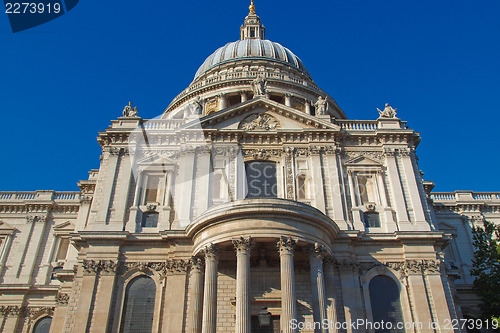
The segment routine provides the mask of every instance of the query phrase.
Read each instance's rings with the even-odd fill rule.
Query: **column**
[[[285,105],[289,107],[291,107],[291,97],[292,95],[288,93],[286,94],[285,95]]]
[[[397,221],[400,231],[402,225],[408,226],[410,222],[409,221],[408,213],[407,212],[405,199],[401,182],[398,168],[394,151],[386,148],[385,152],[387,169],[388,176],[392,192],[393,204],[393,208],[396,212],[398,221]]]
[[[250,293],[250,254],[253,241],[251,237],[246,238],[242,237],[238,239],[233,239],[233,245],[235,246],[237,259],[236,290],[236,324],[235,333],[251,333]]]
[[[201,332],[202,324],[203,294],[203,283],[202,268],[203,260],[200,258],[194,258],[191,260],[190,283],[190,311],[188,315],[188,332],[193,333],[197,333]]]
[[[326,259],[324,270],[325,274],[325,285],[327,304],[327,316],[329,323],[334,323],[339,321],[337,315],[336,306],[337,300],[335,280],[335,276],[334,259],[331,257]],[[330,327],[330,333],[337,332],[337,331],[334,327]]]
[[[202,249],[205,255],[205,273],[204,296],[203,308],[202,331],[204,333],[216,333],[217,302],[217,276],[218,272],[217,263],[219,250],[217,245],[211,244]]]
[[[240,93],[241,99],[241,103],[245,102],[246,100],[247,102],[247,92],[245,91],[241,91]]]
[[[120,155],[120,149],[113,147],[106,147],[104,150],[105,167],[101,167],[99,174],[98,184],[103,187],[102,200],[97,201],[101,204],[96,208],[92,207],[92,210],[97,212],[96,222],[98,223],[105,224],[108,215],[108,211],[112,202],[113,187],[115,186],[115,178],[117,178]],[[98,202],[94,202],[95,206]]]
[[[296,301],[295,292],[295,281],[293,257],[293,251],[296,242],[290,237],[286,237],[282,236],[279,240],[277,244],[280,254],[281,295],[281,304],[282,308],[281,321],[281,332],[286,333],[292,333],[297,332],[296,329],[293,329],[290,324],[292,320],[297,319]]]
[[[420,171],[413,169],[412,157],[410,152],[401,150],[400,155],[401,160],[408,186],[408,192],[411,202],[413,210],[415,217],[416,223],[423,222],[427,225],[426,219],[423,207],[422,199],[421,195],[425,195],[420,192],[419,187],[417,183],[416,173]]]
[[[220,93],[219,95],[218,93],[219,101],[219,111],[225,109],[227,104],[226,94],[222,93]]]
[[[327,319],[326,308],[326,296],[324,280],[323,259],[325,252],[325,248],[317,243],[305,251],[309,254],[310,264],[310,271],[312,291],[312,305],[314,322],[318,322],[323,323],[323,320]],[[329,332],[325,327],[320,329],[315,329],[315,332]]]
[[[355,230],[359,230],[364,231],[365,229],[363,221],[361,219],[361,210],[358,205],[357,197],[357,190],[354,183],[354,178],[355,176],[352,170],[347,171],[348,175],[349,189],[350,193],[351,205],[351,209],[353,220],[353,226]]]
[[[98,281],[98,287],[96,288],[96,292],[92,316],[92,322],[91,324],[94,332],[100,331],[104,332],[108,326],[109,319],[111,314],[109,313],[112,303],[112,298],[115,285],[116,270],[117,266],[115,262],[111,260],[100,260],[97,267]]]
[[[89,325],[89,316],[90,314],[88,310],[93,306],[95,299],[95,290],[97,286],[98,263],[92,260],[84,260],[82,265],[83,275],[81,279],[81,288],[78,301],[77,309],[74,321],[74,332],[77,333],[82,332],[86,332]]]
[[[311,114],[311,104],[309,100],[306,100],[305,103],[305,111],[307,114]]]
[[[189,269],[190,261],[181,259],[166,260],[166,287],[163,325],[163,330],[167,332],[182,332],[185,316],[186,290],[185,290],[187,279],[187,274]]]

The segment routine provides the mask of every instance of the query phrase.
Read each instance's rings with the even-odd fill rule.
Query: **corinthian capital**
[[[210,244],[204,247],[203,250],[206,260],[216,260],[218,259],[219,249],[218,245],[210,243]]]
[[[251,237],[243,238],[245,237],[241,237],[232,240],[234,246],[238,254],[242,253],[246,253],[250,251],[253,245],[253,240]]]
[[[296,241],[290,237],[281,236],[277,243],[277,246],[280,252],[280,254],[292,254],[296,243]]]

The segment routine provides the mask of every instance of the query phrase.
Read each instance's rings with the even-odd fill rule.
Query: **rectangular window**
[[[251,161],[246,163],[245,168],[247,183],[247,198],[268,197],[277,197],[277,189],[276,166],[274,162]]]
[[[147,179],[145,195],[145,204],[150,203],[158,202],[160,197],[160,185],[161,177],[158,175],[150,175]]]
[[[375,197],[375,188],[374,179],[375,178],[370,175],[361,175],[357,177],[358,183],[358,192],[361,199],[361,204],[375,203],[376,202]]]

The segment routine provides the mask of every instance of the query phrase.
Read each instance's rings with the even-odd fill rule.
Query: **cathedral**
[[[99,132],[98,141],[102,149],[99,169],[90,170],[88,179],[79,181],[79,192],[36,191],[30,192],[0,192],[0,332],[45,333],[123,332],[255,333],[330,332],[470,332],[454,322],[479,317],[478,298],[473,292],[470,271],[473,254],[472,226],[481,226],[484,219],[500,224],[500,193],[479,193],[468,191],[433,193],[434,182],[423,180],[416,153],[421,136],[403,121],[404,113],[388,104],[375,111],[373,120],[351,120],[331,96],[317,86],[303,62],[288,48],[265,38],[265,29],[252,3],[240,29],[240,39],[218,48],[200,65],[191,84],[179,94],[158,119],[142,119],[138,108],[130,102],[105,131]]]

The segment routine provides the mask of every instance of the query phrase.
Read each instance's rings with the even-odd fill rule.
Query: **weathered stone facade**
[[[396,116],[396,110],[387,105],[376,120],[348,120],[336,102],[315,84],[299,58],[279,44],[264,40],[264,29],[253,7],[241,29],[241,39],[214,52],[198,71],[192,84],[174,99],[160,119],[143,120],[131,102],[109,128],[98,134],[102,152],[100,169],[89,172],[89,179],[79,182],[80,192],[0,192],[0,311],[2,332],[33,332],[40,319],[52,317],[51,332],[127,332],[127,301],[132,297],[131,284],[144,276],[152,283],[150,332],[256,332],[258,313],[266,307],[276,332],[296,332],[290,321],[345,323],[363,319],[376,322],[370,284],[375,277],[388,277],[397,288],[401,318],[405,323],[418,322],[425,324],[421,329],[407,328],[406,332],[432,332],[451,331],[443,327],[435,331],[426,324],[477,315],[477,299],[471,291],[470,261],[472,257],[471,227],[485,218],[500,223],[500,193],[430,193],[434,184],[423,180],[415,157],[420,136]],[[374,330],[330,327],[315,332],[362,332]],[[265,169],[251,182],[252,166]]]

